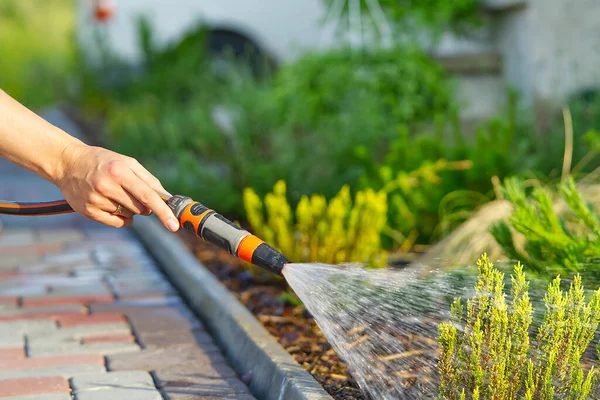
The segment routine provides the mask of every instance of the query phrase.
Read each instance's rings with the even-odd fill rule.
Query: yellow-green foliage
[[[511,301],[507,302],[504,293],[503,275],[484,254],[478,262],[479,276],[475,289],[475,295],[466,303],[466,319],[461,301],[457,298],[451,306],[451,322],[440,324],[438,340],[441,346],[439,366],[440,378],[440,396],[445,399],[472,399],[479,398],[504,400],[521,399],[550,400],[556,397],[572,399],[588,399],[597,378],[597,372],[594,367],[584,370],[581,365],[581,357],[592,341],[600,320],[600,289],[586,302],[581,277],[576,275],[567,293],[560,289],[560,276],[552,281],[545,296],[546,314],[535,339],[530,341],[528,330],[531,326],[533,309],[528,295],[529,283],[525,279],[522,266],[518,263],[514,268],[514,274],[511,278]]]
[[[387,200],[385,193],[369,189],[357,192],[353,202],[348,185],[343,187],[328,203],[323,195],[302,196],[294,214],[287,200],[285,181],[279,181],[275,185],[272,193],[266,195],[263,202],[251,187],[244,190],[244,204],[247,218],[256,234],[288,256],[293,262],[321,262],[335,264],[345,262],[364,262],[374,266],[385,266],[385,258],[381,250],[380,237],[386,222]]]

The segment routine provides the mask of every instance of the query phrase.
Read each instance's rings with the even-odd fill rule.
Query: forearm
[[[63,154],[68,147],[82,145],[82,142],[47,122],[0,90],[0,156],[9,160],[22,167],[27,169],[48,180],[55,183],[63,176],[66,166],[63,161]]]

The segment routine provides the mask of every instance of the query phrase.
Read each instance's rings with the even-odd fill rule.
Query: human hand
[[[179,224],[172,211],[156,192],[167,193],[158,179],[149,172],[134,158],[128,157],[103,148],[74,143],[65,148],[60,157],[62,176],[58,177],[54,183],[59,187],[68,202],[75,211],[91,219],[109,226],[120,228],[131,225],[135,214],[149,215],[153,212],[169,230],[174,232],[178,230]],[[114,215],[119,205],[123,206],[123,211],[118,215]]]

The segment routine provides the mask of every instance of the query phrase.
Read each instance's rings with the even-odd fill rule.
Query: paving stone
[[[56,329],[52,332],[39,332],[28,333],[27,336],[28,343],[42,342],[54,342],[69,341],[74,338],[77,339],[92,335],[120,333],[131,333],[129,325],[122,323],[118,323],[116,324],[103,324],[81,325],[59,328],[61,329]]]
[[[196,329],[192,330],[186,329],[187,330],[173,331],[145,332],[141,332],[137,335],[141,345],[146,348],[157,347],[166,347],[174,345],[181,345],[188,344],[192,345],[196,344],[209,345],[207,344],[214,345],[214,342],[212,338],[207,332],[202,329]]]
[[[16,321],[0,322],[0,332],[11,332],[15,334],[39,335],[45,335],[54,333],[57,329],[56,323],[51,320],[20,320]]]
[[[135,338],[130,334],[106,334],[104,335],[96,335],[82,338],[81,342],[84,344],[93,343],[103,343],[118,342],[135,343]]]
[[[0,331],[0,348],[20,347],[24,347],[25,343],[25,339],[23,334],[15,333],[8,331]]]
[[[107,357],[107,368],[112,371],[133,370],[144,370],[148,371],[166,368],[183,364],[192,361],[200,364],[209,365],[214,363],[225,362],[224,356],[217,352],[211,353],[207,353],[193,345],[177,345],[164,348],[145,349],[135,353],[111,355]]]
[[[95,364],[103,366],[106,364],[103,356],[96,354],[85,355],[63,355],[44,357],[32,357],[16,360],[7,360],[4,357],[0,358],[0,371],[14,369],[18,369],[22,370],[34,368],[45,368],[57,366],[69,366],[85,364]]]
[[[84,239],[84,235],[82,231],[78,229],[62,229],[54,228],[50,230],[41,230],[39,233],[39,237],[38,239],[40,243],[58,243],[75,242],[80,241]]]
[[[18,267],[18,271],[23,273],[32,274],[70,274],[75,266],[71,265],[64,265],[60,264],[56,265],[55,264],[39,263],[33,263],[26,265],[22,265]]]
[[[213,379],[194,377],[196,379],[167,381],[159,381],[158,384],[161,391],[169,396],[179,395],[180,396],[197,396],[202,398],[202,396],[220,398],[237,398],[236,395],[245,394],[250,395],[248,388],[240,381],[236,379]]]
[[[21,396],[14,396],[3,398],[3,400],[72,400],[70,394],[62,393],[50,393],[48,394],[41,394]]]
[[[3,254],[0,258],[0,265],[3,269],[8,268],[15,268],[19,267],[23,265],[35,264],[35,263],[39,262],[40,258],[37,254],[30,254],[24,253],[26,254],[20,253],[22,254],[17,254],[9,255]]]
[[[117,312],[127,314],[132,310],[145,307],[151,307],[149,308],[168,306],[182,306],[182,302],[178,297],[172,296],[167,297],[153,298],[123,299],[120,299],[110,303],[89,304],[89,309],[91,314],[110,312]]]
[[[0,321],[5,322],[12,321],[41,320],[50,319],[54,320],[61,317],[65,318],[70,317],[75,317],[82,314],[81,312],[67,311],[58,311],[54,312],[50,311],[42,312],[27,312],[27,309],[20,309],[20,312],[8,314],[9,315],[0,315]]]
[[[127,321],[122,314],[116,313],[104,313],[106,314],[86,315],[78,315],[62,316],[57,318],[56,321],[59,323],[60,327],[67,327],[83,325],[102,324],[124,323]]]
[[[160,386],[160,382],[193,380],[197,378],[214,379],[238,378],[238,376],[232,368],[224,362],[205,363],[193,361],[189,361],[178,365],[174,365],[167,367],[158,368],[152,373],[156,378],[157,385]]]
[[[78,304],[68,304],[64,305],[61,305],[45,307],[28,307],[24,309],[17,306],[9,309],[2,309],[0,304],[0,316],[7,315],[29,314],[66,315],[63,313],[71,313],[75,315],[84,313],[85,309],[84,307]]]
[[[2,348],[0,348],[0,355],[2,360],[10,361],[15,360],[20,360],[25,358],[26,356],[25,352],[25,348],[23,345],[22,347]]]
[[[12,229],[9,231],[3,232],[0,236],[0,247],[15,246],[34,244],[35,236],[33,230],[22,230]]]
[[[48,255],[42,258],[42,262],[48,265],[57,266],[68,266],[74,268],[78,265],[82,265],[93,264],[93,261],[88,253],[68,253],[60,252],[60,253]]]
[[[18,301],[18,297],[1,297],[0,300],[0,315],[3,315],[19,311],[19,307],[17,303]]]
[[[134,296],[138,296],[146,294],[151,295],[170,295],[175,293],[172,286],[161,277],[162,281],[157,281],[143,278],[131,279],[116,279],[111,280],[111,286],[119,298],[125,298]]]
[[[73,377],[81,374],[98,373],[106,372],[104,365],[94,364],[83,364],[81,365],[76,365],[58,366],[38,368],[33,368],[18,370],[20,369],[15,369],[0,371],[0,381],[3,380],[24,378],[37,377],[42,377],[61,376],[67,378]]]
[[[123,353],[138,352],[142,349],[135,343],[96,343],[84,344],[63,342],[61,343],[49,343],[45,344],[37,343],[28,344],[28,353],[30,357],[50,356],[68,354],[102,354],[107,355]]]
[[[163,399],[168,400],[256,400],[256,398],[249,394],[240,394],[236,393],[222,394],[218,396],[209,396],[197,395],[193,393],[188,393],[183,389],[174,388],[170,388],[166,390],[160,390],[163,394]]]
[[[159,391],[155,388],[152,378],[147,372],[141,371],[125,371],[121,372],[114,372],[102,374],[84,375],[74,377],[71,381],[75,399],[82,400],[102,400],[117,399],[140,400],[162,400],[162,396]]]
[[[19,296],[36,296],[43,295],[47,293],[47,288],[43,285],[35,284],[30,285],[14,286],[4,288],[0,288],[0,295],[4,297],[12,296],[10,297]]]
[[[70,393],[70,388],[68,382],[65,378],[59,377],[41,377],[39,378],[25,378],[0,381],[0,398],[4,397],[15,396],[33,395],[53,393]]]
[[[145,371],[117,371],[119,372],[114,372],[91,374],[83,375],[75,377],[71,380],[71,387],[74,393],[89,390],[98,390],[99,388],[110,387],[124,387],[131,388],[156,389],[151,375]]]
[[[78,392],[74,395],[74,400],[112,400],[116,399],[139,400],[163,400],[161,393],[155,389],[152,390],[139,388],[103,388],[98,390],[93,390]]]
[[[129,320],[133,326],[136,333],[145,332],[172,331],[178,331],[188,329],[192,329],[201,327],[201,325],[191,312],[184,307],[162,307],[151,309],[141,309],[133,310],[126,314]]]
[[[89,296],[64,296],[59,297],[43,296],[35,296],[23,298],[22,303],[23,307],[46,306],[54,305],[73,304],[103,303],[108,302],[112,302],[115,298],[111,295],[100,295],[96,296],[93,295]]]

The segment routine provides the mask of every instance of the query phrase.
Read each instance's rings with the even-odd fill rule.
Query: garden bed
[[[187,245],[204,266],[212,272],[257,318],[304,369],[311,373],[330,395],[336,400],[359,399],[366,399],[347,370],[347,366],[339,357],[327,341],[312,317],[308,314],[303,306],[286,304],[280,300],[287,287],[283,280],[261,281],[252,276],[241,261],[225,252],[184,232],[181,235]]]

